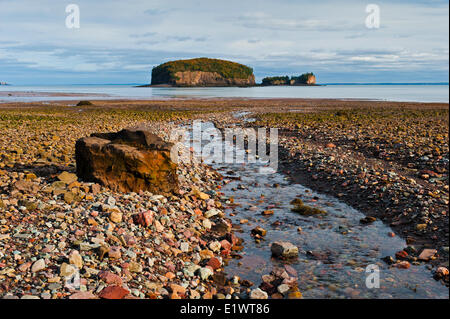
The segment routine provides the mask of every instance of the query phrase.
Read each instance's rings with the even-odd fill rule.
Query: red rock
[[[122,299],[129,294],[128,290],[119,286],[113,285],[105,288],[100,292],[99,297],[105,299]]]
[[[122,258],[121,257],[121,252],[120,247],[112,246],[114,247],[110,247],[108,253],[109,258],[118,259]]]
[[[146,211],[148,212],[144,212],[137,214],[133,215],[133,220],[135,224],[140,225],[144,227],[148,227],[152,225],[153,221],[153,212],[151,211]]]
[[[221,248],[225,250],[231,250],[231,248],[232,246],[230,242],[226,240],[223,240],[219,243],[221,244]]]
[[[406,259],[408,257],[408,253],[406,251],[402,250],[402,251],[397,252],[395,255],[397,259]]]
[[[221,267],[221,263],[219,259],[215,257],[214,257],[210,259],[207,264],[209,266],[214,270],[216,270],[220,268]]]
[[[116,133],[96,133],[88,137],[80,139],[76,142],[75,151],[77,174],[83,181],[95,181],[116,191],[127,192],[149,191],[153,193],[166,194],[178,192],[179,186],[178,176],[176,172],[176,165],[171,159],[171,151],[173,144],[165,142],[158,136],[142,130],[129,130],[125,129]]]
[[[114,285],[121,286],[123,283],[121,277],[108,271],[101,271],[98,275],[99,277],[109,285]]]
[[[336,148],[336,145],[332,143],[328,143],[327,145],[326,143],[326,148]]]

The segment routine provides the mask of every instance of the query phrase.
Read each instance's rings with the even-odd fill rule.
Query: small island
[[[252,68],[246,66],[238,63],[224,60],[205,58],[197,58],[195,59],[171,61],[160,65],[152,69],[152,75],[151,86],[195,87],[240,86],[255,86],[255,79]]]
[[[11,85],[6,82],[0,82],[0,86],[8,86]]]
[[[285,85],[292,86],[312,86],[316,85],[316,79],[315,75],[311,72],[309,73],[305,73],[299,76],[293,76],[289,78],[289,76],[283,76],[267,77],[262,80],[262,86],[287,86]]]

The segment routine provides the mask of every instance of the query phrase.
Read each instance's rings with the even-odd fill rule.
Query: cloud
[[[96,1],[78,0],[81,12],[81,28],[69,30],[65,26],[65,4],[47,0],[37,1],[27,0],[0,0],[0,80],[19,83],[32,80],[42,84],[41,78],[51,83],[52,74],[61,82],[103,81],[109,83],[116,81],[147,82],[152,67],[167,60],[205,56],[234,60],[253,67],[258,78],[274,74],[297,74],[304,71],[312,71],[319,74],[319,81],[327,81],[339,75],[349,80],[362,77],[369,82],[384,74],[394,81],[408,81],[414,74],[442,81],[448,80],[448,1],[383,1],[378,1],[381,9],[381,29],[369,29],[365,27],[365,3],[354,0],[336,2],[328,0],[317,2],[292,0],[230,0],[226,2],[199,0],[190,1],[134,0],[123,2],[100,0]]]

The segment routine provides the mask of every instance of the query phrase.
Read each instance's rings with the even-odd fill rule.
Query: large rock
[[[117,133],[96,133],[88,137],[80,139],[76,142],[76,153],[77,173],[78,177],[87,182],[94,182],[99,183],[115,191],[130,192],[149,191],[153,193],[166,194],[178,192],[178,180],[176,172],[176,164],[171,161],[170,152],[173,145],[165,142],[159,137],[146,131],[140,130],[123,130]]]
[[[272,254],[274,257],[283,258],[294,258],[298,256],[298,247],[289,242],[277,241],[279,242],[274,242],[271,246],[271,250]]]

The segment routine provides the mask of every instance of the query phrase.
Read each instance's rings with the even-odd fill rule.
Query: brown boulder
[[[176,164],[171,161],[170,152],[173,145],[165,142],[158,136],[142,130],[123,130],[117,133],[96,133],[88,137],[80,139],[76,142],[76,152],[77,176],[84,181],[99,183],[115,191],[128,192],[148,191],[159,194],[169,194],[178,191],[178,180],[176,172]]]

